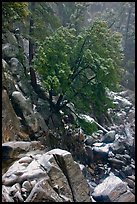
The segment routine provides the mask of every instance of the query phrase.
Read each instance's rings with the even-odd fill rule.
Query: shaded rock
[[[10,193],[9,194],[14,196],[17,191],[20,191],[21,187],[19,183],[17,183],[13,185],[10,189]]]
[[[116,153],[115,158],[120,160],[124,162],[126,164],[130,164],[131,162],[131,157],[129,155],[125,154],[126,155],[122,154],[117,154]]]
[[[113,175],[108,176],[105,180],[96,187],[95,187],[94,191],[92,195],[93,197],[96,201],[105,202],[113,202],[117,200],[117,202],[120,198],[121,194],[126,193],[127,191],[127,184],[121,180],[121,179],[117,177],[112,174]]]
[[[108,161],[112,167],[120,169],[118,168],[122,168],[123,167],[121,166],[126,164],[122,161],[118,159],[112,158],[108,158]]]
[[[115,134],[116,134],[114,130],[113,130],[111,131],[110,131],[104,135],[101,141],[103,142],[107,142],[105,143],[109,142],[113,142],[115,139]]]
[[[135,187],[135,182],[132,180],[128,178],[125,179],[125,180],[130,188],[134,189]]]
[[[22,154],[32,151],[37,150],[43,150],[43,145],[41,145],[41,143],[37,141],[26,142],[24,141],[10,141],[12,142],[7,142],[2,144],[3,160],[4,158],[4,156],[8,158],[19,158],[19,155]]]
[[[16,57],[19,52],[19,50],[17,46],[13,45],[9,44],[11,43],[7,43],[3,45],[2,48],[2,53],[4,58],[9,57],[9,58]]]
[[[11,58],[9,62],[10,64],[10,71],[11,73],[17,81],[23,80],[21,79],[24,78],[24,70],[23,66],[19,61],[17,58],[13,57],[14,58]]]
[[[22,185],[22,188],[24,188],[28,191],[31,191],[32,189],[32,185],[30,181],[24,181]]]
[[[85,144],[91,146],[92,146],[93,143],[99,141],[99,140],[91,136],[88,136],[84,141]]]
[[[135,182],[135,176],[133,175],[129,176],[127,178]]]
[[[13,102],[15,104],[16,108],[16,113],[17,111],[19,115],[20,113],[22,118],[23,116],[23,120],[24,119],[27,126],[30,127],[33,132],[37,132],[41,129],[45,131],[49,130],[48,129],[48,128],[44,120],[40,114],[36,111],[35,110],[33,111],[30,101],[24,97],[22,93],[18,91],[14,91],[12,94]]]
[[[105,161],[107,160],[109,151],[109,147],[105,145],[106,146],[95,147],[97,146],[93,147],[93,149],[94,161],[98,160]]]
[[[115,199],[114,202],[128,202],[126,203],[131,202],[135,202],[135,195],[128,190],[128,191],[119,196],[119,198]]]
[[[16,202],[24,202],[24,200],[20,191],[17,191],[13,197],[15,203]]]
[[[23,39],[23,45],[24,53],[28,58],[29,54],[29,40],[25,39]]]
[[[86,164],[91,165],[89,164],[93,163],[94,159],[93,161],[94,155],[93,154],[93,150],[91,146],[85,146],[84,150],[85,148],[86,159],[85,157],[86,163]]]
[[[6,90],[3,90],[2,93],[2,142],[5,142],[14,140],[25,139],[29,136],[24,132],[24,134],[21,128],[21,124],[12,106],[11,102],[9,98]]]
[[[125,166],[123,167],[122,168],[123,173],[124,172],[126,176],[131,176],[132,174],[132,167],[130,166]]]
[[[18,43],[16,38],[14,34],[8,31],[7,31],[5,35],[6,39],[7,42],[12,44],[13,45],[18,46]]]
[[[115,140],[111,146],[113,154],[114,153],[124,154],[124,150],[127,149],[125,147],[125,143],[124,142],[117,139],[118,140]]]

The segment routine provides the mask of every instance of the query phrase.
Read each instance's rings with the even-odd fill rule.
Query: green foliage
[[[2,2],[2,22],[3,26],[2,24],[4,30],[7,29],[12,29],[13,23],[18,22],[16,21],[24,22],[24,19],[28,16],[29,12],[28,7],[28,3],[26,2]]]
[[[93,121],[92,123],[86,120],[79,117],[78,118],[78,122],[79,126],[83,129],[84,133],[88,135],[88,134],[92,134],[92,133],[97,131],[98,130],[97,126]]]
[[[98,18],[105,20],[110,28],[114,31],[117,31],[121,33],[122,35],[122,47],[124,56],[123,65],[124,71],[121,76],[121,84],[128,88],[130,87],[130,83],[132,84],[134,80],[135,76],[134,77],[135,65],[134,66],[135,58],[135,2],[114,2],[110,4],[110,2],[103,2],[104,6],[102,12],[101,10],[100,15],[98,11]],[[124,77],[127,75],[127,71],[129,72],[128,77]],[[131,60],[134,63],[130,64]],[[129,81],[129,83],[126,83],[126,81]],[[130,75],[131,73],[131,77]]]
[[[75,37],[72,33],[75,31],[73,30],[69,30],[65,28],[61,27],[53,36],[47,37],[46,36],[46,41],[39,44],[35,57],[34,62],[34,67],[42,77],[43,83],[43,84],[47,90],[49,90],[53,89],[56,95],[58,92],[62,94],[67,90],[68,86],[69,77],[71,73],[70,63],[69,65],[70,59],[69,60],[71,53],[72,55],[72,50],[73,42]]]
[[[64,27],[67,26],[70,28],[75,28],[77,33],[79,33],[85,26],[85,16],[87,9],[89,3],[87,2],[55,2],[57,6],[58,16],[60,20],[61,23]]]
[[[116,32],[112,32],[107,26],[106,22],[102,21],[95,21],[91,27],[77,35],[76,30],[63,27],[61,27],[51,36],[46,38],[44,42],[40,42],[37,47],[36,54],[33,62],[34,68],[42,79],[43,84],[48,91],[53,90],[55,96],[63,95],[63,100],[72,102],[78,112],[88,112],[94,109],[94,112],[98,115],[102,113],[106,112],[107,108],[110,107],[110,102],[106,95],[106,88],[113,90],[117,87],[118,79],[120,68],[120,64],[122,59],[121,42],[121,38],[120,34]]]
[[[57,29],[61,25],[58,18],[55,14],[54,9],[52,7],[54,4],[54,2],[35,2],[35,9],[29,14],[32,16],[34,24],[33,27],[33,41],[35,42],[37,40],[45,40],[45,36],[48,36]],[[30,3],[31,5],[31,2]]]

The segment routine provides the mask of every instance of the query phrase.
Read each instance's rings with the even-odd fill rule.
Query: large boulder
[[[104,135],[101,141],[106,143],[113,142],[115,139],[115,134],[116,134],[114,130],[112,130],[110,131]]]
[[[46,153],[40,152],[39,153],[29,152],[24,156],[13,164],[3,176],[2,179],[3,187],[2,185],[3,193],[3,200],[18,202],[78,202],[91,202],[90,189],[85,178],[84,177],[80,168],[78,164],[73,159],[71,153],[64,150],[58,149],[54,149]],[[24,148],[29,149],[25,147],[27,146],[24,142]]]
[[[24,133],[24,135],[22,130],[21,128],[21,124],[20,121],[17,116],[12,106],[11,102],[9,98],[6,90],[3,90],[2,93],[2,142],[12,141],[14,140],[25,139],[29,136],[28,135]]]
[[[19,80],[17,81],[20,81],[24,75],[24,70],[23,66],[19,61],[17,58],[13,57],[14,58],[11,58],[9,62],[10,64],[10,72],[14,77],[15,78]]]
[[[36,153],[37,155],[38,151],[42,151],[43,149],[43,147],[40,142],[36,141],[29,142],[23,141],[9,141],[11,142],[6,142],[2,144],[2,169],[4,173],[8,167],[9,168],[12,163],[20,158],[24,156],[29,152],[34,152],[35,150],[35,155]]]
[[[124,182],[118,177],[113,174],[111,174],[101,183],[96,187],[95,187],[94,191],[92,195],[95,200],[101,202],[119,202],[123,201],[124,198],[124,202],[133,202],[135,200],[135,196],[129,191],[128,192],[127,184]],[[125,194],[125,199],[124,197]]]
[[[40,114],[36,111],[32,109],[32,104],[31,106],[30,100],[26,99],[21,92],[17,91],[14,91],[12,94],[13,103],[15,107],[17,112],[18,112],[18,114],[22,113],[23,117],[27,126],[31,128],[30,129],[34,132],[38,132],[40,129],[45,131],[46,133],[48,129],[48,128],[44,120]]]

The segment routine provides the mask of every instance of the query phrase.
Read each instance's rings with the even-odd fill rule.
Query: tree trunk
[[[32,40],[33,32],[34,21],[33,18],[32,13],[34,12],[35,8],[35,2],[30,2],[30,12],[31,12],[30,16],[31,14],[30,19],[29,34],[29,64],[30,66],[33,58],[34,52],[34,48]]]
[[[31,11],[30,18],[29,33],[29,65],[30,69],[31,85],[34,87],[32,88],[36,87],[37,83],[36,76],[34,69],[32,67],[32,61],[34,54],[34,46],[32,38],[34,33],[33,26],[34,26],[33,13],[35,9],[35,2],[30,2],[30,13]]]
[[[131,17],[132,9],[132,5],[129,9],[127,20],[126,30],[125,37],[125,46],[124,46],[125,60],[127,57],[127,55],[128,51],[127,53],[128,43],[128,36],[129,32],[128,34],[129,30],[129,26]]]

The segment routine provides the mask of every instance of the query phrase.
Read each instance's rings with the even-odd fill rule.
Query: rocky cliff
[[[123,89],[118,93],[112,92],[107,92],[115,105],[115,109],[109,109],[108,112],[112,122],[104,127],[100,126],[97,131],[90,135],[85,134],[73,129],[67,117],[64,117],[65,125],[65,130],[64,135],[60,135],[54,131],[49,130],[49,126],[52,127],[52,121],[49,121],[50,125],[46,123],[50,113],[46,101],[40,98],[31,85],[31,79],[28,62],[29,44],[28,40],[23,38],[20,33],[13,33],[7,32],[2,37],[2,106],[2,184],[2,201],[5,202],[96,202],[135,202],[135,109],[134,92]],[[55,116],[54,121],[59,126],[61,121]],[[61,146],[67,143],[67,145]]]

